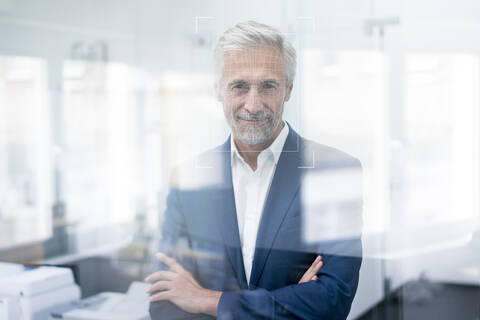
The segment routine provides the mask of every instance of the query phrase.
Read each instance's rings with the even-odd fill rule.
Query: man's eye
[[[232,86],[232,90],[238,92],[243,92],[248,91],[249,87],[247,84],[239,83],[240,84],[236,84]]]
[[[271,90],[276,88],[276,86],[274,84],[270,83],[266,83],[262,85],[262,89],[267,90]]]

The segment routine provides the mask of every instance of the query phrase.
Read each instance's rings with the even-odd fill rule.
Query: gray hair
[[[215,51],[215,72],[219,83],[223,72],[224,62],[224,54],[231,51],[243,51],[259,45],[263,45],[272,46],[278,48],[282,54],[284,59],[286,76],[286,86],[292,85],[296,71],[296,50],[285,36],[276,29],[270,26],[253,21],[238,23],[238,24],[226,30],[219,39]]]

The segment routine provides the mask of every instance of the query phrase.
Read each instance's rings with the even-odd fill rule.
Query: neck
[[[286,124],[282,121],[278,126],[275,132],[269,140],[261,144],[246,144],[240,141],[237,137],[233,137],[234,142],[240,154],[247,164],[255,171],[257,167],[257,162],[258,156],[261,152],[269,147],[278,136],[285,125]]]

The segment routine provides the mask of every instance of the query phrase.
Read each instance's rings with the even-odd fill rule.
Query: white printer
[[[80,299],[80,289],[74,282],[73,275],[70,269],[64,268],[46,266],[36,267],[32,267],[9,263],[4,263],[0,262],[0,319],[17,320],[43,320],[48,318],[51,309],[59,305]]]
[[[49,319],[54,320],[137,320],[149,320],[149,295],[145,292],[151,285],[143,282],[132,282],[127,292],[125,293],[107,292],[103,292],[82,300],[69,303],[68,305],[61,306],[52,311]]]

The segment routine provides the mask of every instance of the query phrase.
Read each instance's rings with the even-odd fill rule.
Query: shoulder
[[[344,151],[338,149],[334,147],[323,144],[301,137],[299,139],[301,160],[305,164],[309,164],[313,167],[326,169],[357,168],[357,169],[362,167],[361,162],[355,157]]]

